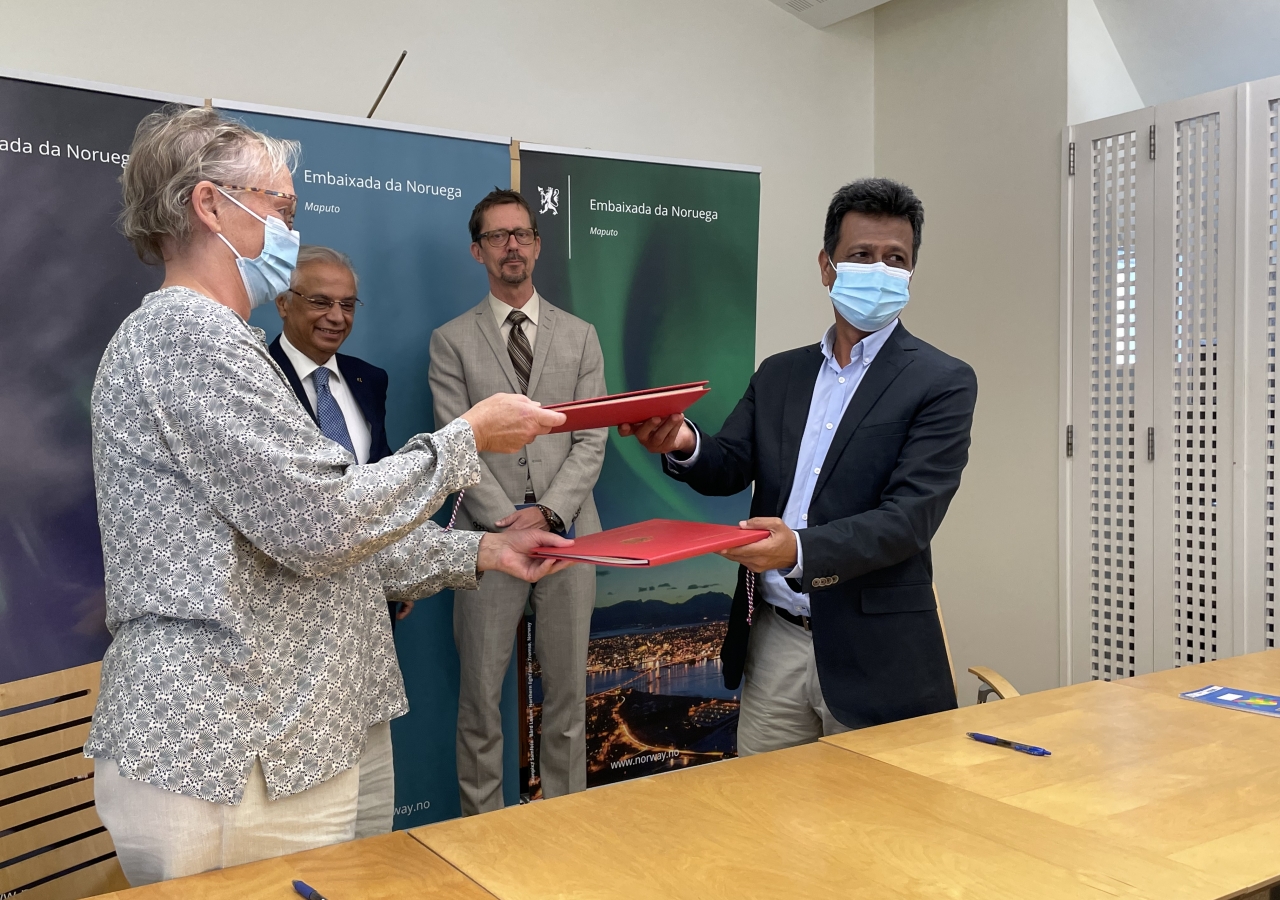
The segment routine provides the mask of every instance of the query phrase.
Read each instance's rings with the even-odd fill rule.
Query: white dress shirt
[[[357,462],[363,464],[368,462],[371,439],[370,427],[353,395],[350,391],[336,362],[336,357],[331,356],[323,366],[331,372],[328,382],[329,388],[343,415],[356,456]],[[280,336],[281,346],[293,366],[306,394],[312,410],[316,410],[316,389],[312,374],[320,366],[292,345],[283,332]]]
[[[866,372],[897,326],[897,319],[866,337],[853,347],[848,365],[841,368],[834,354],[835,326],[830,326],[820,345],[824,361],[818,373],[797,460],[796,475],[782,518],[785,524],[796,532],[797,565],[789,571],[769,570],[761,576],[765,601],[797,615],[810,615],[809,594],[792,590],[785,579],[803,579],[803,551],[798,532],[807,526],[808,512],[823,464],[839,424]],[[702,436],[695,430],[697,441],[693,455],[683,461],[666,455],[677,466],[690,466],[697,460]]]
[[[529,318],[521,325],[532,351],[535,345],[540,309],[540,297],[536,291],[520,310]],[[508,341],[512,325],[507,321],[507,317],[514,308],[508,304],[500,300],[490,293],[487,298],[498,325],[504,346]]]

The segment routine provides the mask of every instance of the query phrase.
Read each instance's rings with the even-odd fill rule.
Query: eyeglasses
[[[297,209],[298,198],[293,194],[259,188],[211,182],[216,185],[230,191],[241,191],[261,194],[272,197],[280,198],[290,202],[286,208],[278,211],[282,213],[286,225],[292,229]]]
[[[288,289],[288,293],[294,294],[300,298],[312,309],[318,312],[328,312],[335,303],[345,315],[353,315],[356,307],[364,304],[357,298],[352,298],[340,300],[336,300],[321,296],[309,296],[292,289]]]
[[[479,234],[476,242],[485,241],[492,247],[501,247],[507,244],[510,236],[514,235],[518,244],[523,245],[531,245],[538,236],[537,228],[519,228],[517,229],[496,229]]]

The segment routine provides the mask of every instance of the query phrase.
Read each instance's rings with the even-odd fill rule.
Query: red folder
[[[655,566],[760,541],[771,534],[766,530],[749,530],[732,526],[673,520],[654,519],[601,532],[576,539],[573,546],[560,549],[545,547],[532,551],[531,555],[544,558],[572,560],[610,566]]]
[[[566,413],[567,419],[565,423],[552,429],[551,434],[642,422],[655,417],[665,417],[683,412],[709,391],[706,381],[656,388],[549,405],[544,408]]]

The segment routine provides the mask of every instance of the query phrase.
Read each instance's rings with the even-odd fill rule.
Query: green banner
[[[581,155],[579,151],[523,147],[520,154],[521,190],[536,213],[543,244],[534,279],[541,295],[596,326],[604,355],[609,393],[708,379],[712,391],[687,413],[704,430],[716,431],[745,391],[754,368],[759,206],[759,171],[688,163]],[[735,755],[738,697],[723,687],[718,657],[737,569],[721,557],[710,555],[645,571],[599,567],[588,664],[587,708],[588,784],[595,785]],[[605,529],[659,517],[735,524],[747,515],[750,494],[708,499],[663,475],[658,458],[612,432],[595,497]],[[536,733],[541,697],[538,668],[529,642],[523,655],[530,660],[523,694],[526,795],[537,796]]]

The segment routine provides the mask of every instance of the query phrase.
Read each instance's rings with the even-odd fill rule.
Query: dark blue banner
[[[0,421],[4,422],[0,450],[0,684],[100,660],[110,639],[104,624],[103,571],[90,452],[89,396],[102,352],[121,322],[162,279],[160,270],[143,265],[114,226],[120,207],[119,179],[138,121],[163,103],[159,100],[0,76]]]
[[[507,138],[483,140],[373,126],[360,120],[325,120],[218,105],[220,109],[271,135],[300,141],[304,151],[293,181],[300,200],[296,224],[304,243],[329,246],[350,255],[357,271],[362,302],[351,334],[341,349],[389,371],[387,425],[390,447],[397,448],[413,434],[434,429],[428,374],[431,331],[477,304],[488,291],[484,269],[470,257],[467,222],[475,203],[496,186],[507,187],[510,181],[510,152]],[[412,614],[397,625],[396,641],[411,712],[392,723],[396,760],[397,828],[413,827],[460,814],[454,750],[458,691],[458,659],[452,636],[452,592],[445,592],[417,604]],[[506,747],[508,800],[518,800],[518,746],[515,737],[515,678],[513,670],[505,694],[508,723]],[[257,309],[250,320],[273,337],[282,329],[274,304]]]

